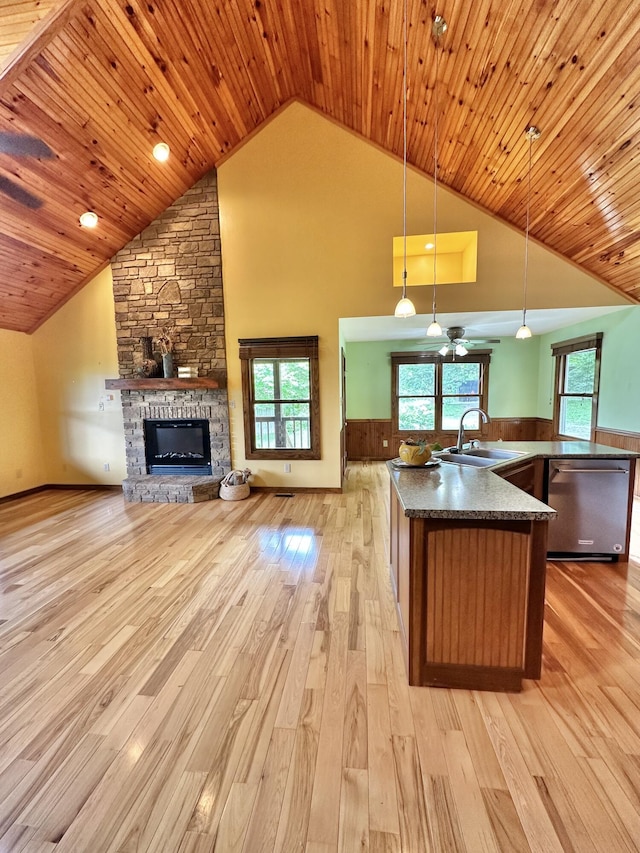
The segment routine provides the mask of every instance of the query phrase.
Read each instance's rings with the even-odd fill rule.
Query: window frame
[[[555,438],[562,438],[594,441],[597,427],[601,357],[603,333],[600,332],[551,344],[552,356],[555,360],[553,414],[553,432]],[[567,356],[573,353],[595,349],[594,378],[593,392],[589,394],[570,394],[563,391],[565,382],[567,363]],[[560,421],[561,405],[563,397],[591,397],[591,418],[589,439],[571,435],[560,432]]]
[[[320,435],[320,413],[318,336],[306,336],[304,337],[251,338],[239,339],[239,354],[241,365],[245,451],[245,459],[280,460],[284,459],[299,460],[316,460],[321,458]],[[255,401],[252,364],[255,359],[291,361],[309,360],[309,399],[296,402],[309,402],[309,422],[310,448],[256,448],[255,443],[255,405],[264,404],[264,400]]]
[[[454,432],[457,430],[442,427],[443,402],[446,398],[458,395],[444,395],[442,391],[442,365],[452,363],[477,363],[481,365],[479,394],[470,396],[479,396],[478,407],[488,412],[489,368],[492,350],[477,350],[469,352],[466,356],[454,356],[450,354],[443,356],[436,352],[421,351],[411,352],[390,352],[392,371],[391,394],[392,426],[395,435],[402,439],[419,434],[431,437]],[[399,426],[399,390],[398,369],[400,364],[435,364],[435,423],[433,430],[402,430]],[[465,433],[477,436],[482,434],[482,421],[480,421],[480,428],[476,430],[465,428]]]

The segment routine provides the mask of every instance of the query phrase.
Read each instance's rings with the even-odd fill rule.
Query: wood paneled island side
[[[630,459],[629,515],[632,500],[636,453],[581,440],[561,440],[545,442],[481,442],[478,450],[511,451],[518,458],[491,463],[491,467],[477,468],[444,462],[433,468],[397,469],[392,462],[387,463],[391,479],[391,565],[410,684],[510,691],[521,690],[523,678],[539,679],[541,670],[546,560],[547,527],[557,513],[539,499],[543,496],[544,460],[554,458],[579,459]],[[629,532],[620,559],[628,559]]]
[[[556,512],[492,472],[443,463],[435,469],[397,470],[388,462],[391,478],[391,565],[405,647],[409,682],[413,685],[508,691],[520,691],[523,678],[539,679],[541,671],[546,555],[547,522]]]

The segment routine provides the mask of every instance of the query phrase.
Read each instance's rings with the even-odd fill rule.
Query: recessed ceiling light
[[[434,244],[430,242],[429,242],[425,244],[425,249],[427,250],[431,250],[434,248]]]
[[[165,142],[159,142],[154,146],[153,150],[153,154],[154,158],[160,162],[165,162],[168,160],[170,153],[170,149],[169,145]]]
[[[98,217],[96,213],[92,211],[85,211],[79,218],[81,226],[88,228],[95,228],[98,223]]]

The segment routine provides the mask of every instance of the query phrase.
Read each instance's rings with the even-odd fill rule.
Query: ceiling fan
[[[476,344],[496,344],[500,343],[500,338],[495,338],[481,339],[477,338],[471,339],[465,337],[465,329],[460,326],[453,326],[444,330],[448,340],[438,351],[440,355],[445,356],[450,354],[454,357],[462,357],[468,354],[469,348]]]
[[[53,158],[54,154],[47,144],[37,137],[26,134],[0,131],[0,154],[5,154],[14,157],[49,159]],[[22,204],[31,209],[35,210],[42,206],[42,200],[3,175],[0,175],[0,191],[15,201]]]

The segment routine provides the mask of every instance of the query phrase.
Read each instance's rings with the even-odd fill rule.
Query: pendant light
[[[532,144],[540,137],[541,132],[537,127],[532,125],[527,128],[525,134],[529,142],[527,190],[526,224],[525,235],[525,253],[524,268],[523,291],[523,308],[522,323],[516,333],[516,339],[524,340],[532,337],[532,332],[526,322],[526,309],[528,266],[528,251],[530,220],[531,171],[532,163]]]
[[[404,318],[413,317],[416,313],[414,303],[406,296],[407,280],[407,78],[408,56],[407,13],[407,0],[404,2],[404,21],[403,28],[404,50],[403,83],[403,262],[402,285],[402,298],[398,301],[394,313],[395,317]]]
[[[432,26],[432,34],[434,38],[436,47],[436,73],[434,87],[435,115],[434,122],[434,198],[433,221],[434,236],[433,241],[433,276],[432,321],[426,332],[427,337],[438,337],[443,334],[442,329],[436,318],[437,256],[437,194],[438,172],[438,108],[439,47],[440,39],[447,30],[447,24],[442,16],[437,15],[434,19]]]

